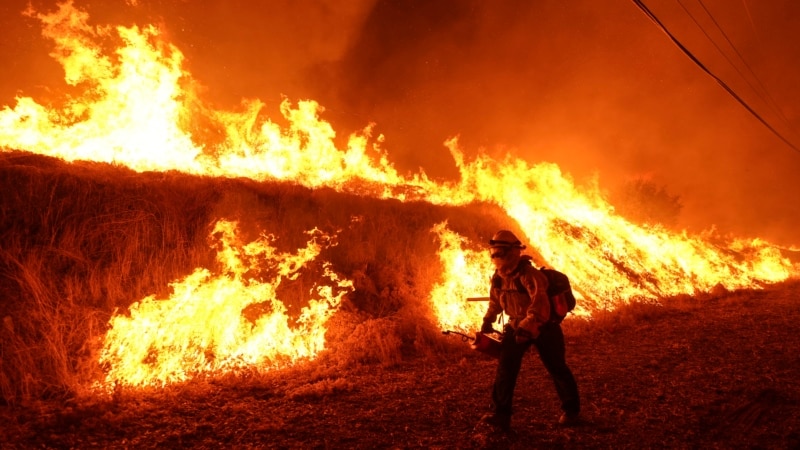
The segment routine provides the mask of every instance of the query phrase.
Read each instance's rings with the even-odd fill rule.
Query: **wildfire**
[[[370,126],[350,136],[346,149],[337,149],[333,127],[319,116],[324,111],[315,101],[283,102],[279,110],[289,127],[283,127],[263,116],[264,105],[258,100],[246,101],[241,111],[219,111],[202,104],[191,89],[191,78],[182,67],[182,52],[163,40],[156,27],[92,27],[87,14],[66,1],[50,14],[27,12],[42,23],[44,36],[55,42],[54,57],[64,66],[66,83],[81,89],[84,94],[67,98],[61,108],[45,106],[28,97],[16,98],[16,105],[0,110],[0,146],[73,160],[90,160],[124,165],[138,171],[177,171],[221,177],[246,177],[256,180],[283,180],[310,187],[327,186],[346,193],[462,206],[477,201],[499,204],[527,235],[526,240],[548,264],[569,273],[584,313],[634,299],[649,299],[708,290],[719,284],[729,289],[755,287],[787,279],[795,269],[772,244],[756,239],[723,244],[654,227],[636,226],[616,214],[597,189],[580,188],[553,163],[532,164],[509,156],[500,162],[483,155],[467,162],[455,139],[446,142],[460,172],[458,181],[433,182],[422,173],[405,176],[396,171],[381,148],[382,137],[372,138]],[[274,292],[281,280],[296,275],[299,268],[319,255],[320,244],[316,238],[295,255],[276,254],[266,238],[246,245],[236,244],[234,224],[220,221],[215,230],[223,235],[220,262],[226,269],[218,276],[203,268],[173,285],[174,294],[168,299],[145,298],[111,321],[102,358],[109,368],[108,379],[136,385],[179,381],[195,374],[253,364],[280,366],[285,359],[312,357],[324,347],[324,321],[334,312],[348,284],[328,269],[326,277],[341,288],[336,294],[321,287],[295,328],[291,328],[283,305]],[[441,283],[429,295],[441,326],[466,330],[477,324],[486,305],[464,303],[464,297],[486,295],[490,270],[481,243],[470,243],[440,223],[432,231],[441,239],[440,258],[445,269]],[[224,137],[202,145],[188,130],[198,116]],[[271,313],[252,322],[242,318],[242,309],[257,303],[268,303]],[[270,267],[278,274],[269,282],[246,277],[247,272],[258,268]],[[107,51],[100,42],[118,42],[114,51]]]
[[[112,317],[100,360],[108,366],[107,381],[120,384],[137,385],[163,384],[185,380],[200,374],[234,370],[238,368],[255,366],[267,368],[280,367],[303,358],[311,358],[324,349],[325,323],[338,306],[343,296],[351,290],[353,283],[340,279],[325,264],[324,277],[328,279],[328,285],[317,285],[310,290],[312,298],[296,320],[289,316],[285,304],[277,297],[277,289],[283,279],[295,279],[307,263],[314,261],[324,247],[332,244],[331,237],[314,230],[310,231],[311,240],[295,254],[279,253],[269,244],[274,238],[266,235],[251,243],[243,244],[238,241],[235,222],[218,221],[211,236],[219,235],[220,250],[216,256],[223,269],[219,275],[213,275],[208,269],[199,268],[184,279],[172,284],[173,293],[167,300],[149,296],[131,306],[129,314]],[[256,306],[264,314],[243,314],[247,309]]]
[[[181,167],[184,172],[203,173],[198,158],[202,151],[180,127],[185,121],[185,110],[181,100],[185,98],[179,83],[183,76],[181,68],[183,56],[176,48],[158,41],[158,30],[151,25],[143,29],[116,27],[116,38],[122,43],[112,55],[107,55],[99,42],[110,37],[112,28],[88,26],[88,13],[75,9],[69,1],[52,14],[35,14],[43,26],[43,35],[54,42],[55,48],[51,55],[60,61],[65,71],[65,80],[69,85],[83,88],[83,96],[66,99],[60,111],[39,104],[29,97],[18,98],[15,109],[4,108],[0,116],[0,142],[4,146],[62,158],[68,161],[89,160],[122,164],[139,171],[163,171]]]

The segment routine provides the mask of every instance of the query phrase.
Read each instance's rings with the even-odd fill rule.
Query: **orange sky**
[[[187,58],[186,67],[204,87],[207,99],[223,106],[237,105],[242,97],[261,98],[276,116],[281,94],[295,100],[313,97],[326,108],[324,116],[343,136],[373,121],[386,137],[385,147],[399,169],[415,171],[419,166],[435,178],[453,176],[455,167],[442,141],[459,134],[467,155],[480,149],[499,156],[506,150],[532,161],[554,161],[581,181],[597,173],[602,187],[612,190],[631,177],[646,176],[681,198],[684,206],[681,224],[696,232],[712,226],[746,236],[760,236],[783,243],[800,245],[800,201],[800,153],[783,143],[693,63],[631,1],[415,0],[302,1],[208,0],[202,2],[154,0],[74,1],[98,24],[158,23]],[[685,5],[710,34],[716,30],[697,0],[650,0],[645,2],[683,43],[793,143],[800,148],[800,93],[796,87],[800,74],[799,3],[793,0],[703,0],[704,4],[756,74],[775,102],[767,105],[699,31],[681,5]],[[0,105],[14,105],[14,95],[29,95],[40,101],[58,96],[64,89],[62,68],[50,59],[37,22],[20,15],[29,0],[4,0],[0,8],[3,36],[0,40]],[[735,63],[738,59],[718,32],[713,37]],[[34,8],[47,9],[55,2],[32,0]]]

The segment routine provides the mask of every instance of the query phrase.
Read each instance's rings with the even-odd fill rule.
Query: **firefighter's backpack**
[[[568,276],[561,272],[552,268],[543,267],[538,269],[547,277],[548,285],[547,294],[550,301],[551,311],[550,321],[556,323],[561,323],[569,312],[573,311],[576,305],[576,299],[573,293]],[[517,289],[522,292],[527,293],[527,291],[522,284],[518,277],[514,277],[517,285]],[[523,258],[522,262],[532,265],[529,258]]]

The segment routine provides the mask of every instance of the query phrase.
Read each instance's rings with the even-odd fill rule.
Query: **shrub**
[[[664,186],[660,186],[651,180],[643,178],[637,178],[625,183],[611,198],[617,212],[628,219],[638,223],[654,225],[659,224],[669,227],[677,223],[682,207],[680,197],[669,194]]]

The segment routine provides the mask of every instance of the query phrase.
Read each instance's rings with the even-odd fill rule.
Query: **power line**
[[[751,27],[753,31],[753,35],[757,41],[761,42],[760,41],[755,25],[754,21],[746,0],[742,0],[742,3],[749,20]]]
[[[713,73],[679,41],[641,0],[632,0],[678,47],[697,65],[707,74],[713,78],[716,82],[748,111],[782,141],[795,151],[800,153],[800,149],[793,144],[774,128],[745,101],[728,86],[723,80]]]
[[[698,27],[709,40],[733,67],[762,100],[766,104],[771,107],[773,111],[783,122],[792,131],[792,126],[775,101],[764,84],[758,76],[753,70],[728,36],[705,5],[702,0],[697,0],[703,9],[717,29],[725,39],[728,44],[739,58],[742,63],[755,80],[760,88],[760,92],[750,81],[728,57],[711,37],[683,4],[680,0],[678,2],[692,19]]]

